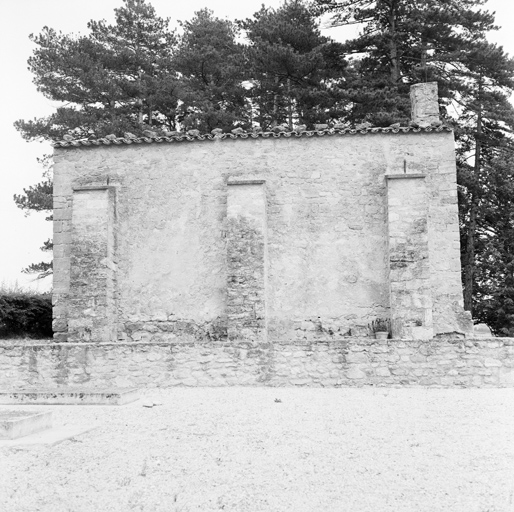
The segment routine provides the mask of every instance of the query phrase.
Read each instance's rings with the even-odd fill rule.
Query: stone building
[[[54,341],[81,342],[154,342],[242,340],[259,343],[329,340],[368,335],[367,325],[377,318],[390,318],[395,338],[426,339],[445,333],[471,333],[471,319],[462,309],[455,158],[453,132],[439,122],[436,84],[423,84],[412,87],[413,120],[418,127],[351,129],[329,129],[311,132],[233,134],[71,141],[55,142],[54,193]]]

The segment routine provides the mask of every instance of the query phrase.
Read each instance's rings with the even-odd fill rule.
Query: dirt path
[[[52,406],[55,423],[99,423],[99,429],[53,447],[29,451],[9,449],[0,450],[0,509],[4,512],[184,511],[290,512],[389,511],[514,512],[514,390],[364,389],[228,388],[149,390],[145,395],[163,404],[145,409],[140,402],[121,407],[95,406]]]

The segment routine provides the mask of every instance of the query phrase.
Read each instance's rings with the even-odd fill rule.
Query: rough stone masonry
[[[399,383],[406,374],[412,383],[429,382],[432,374],[448,378],[447,372],[459,370],[446,361],[461,361],[464,385],[470,385],[484,359],[499,361],[490,345],[473,371],[447,340],[470,338],[473,323],[462,307],[454,134],[439,122],[437,84],[418,84],[412,88],[413,126],[357,130],[341,127],[311,132],[192,134],[165,137],[63,141],[55,143],[54,190],[54,338],[45,364],[44,348],[3,351],[29,365],[28,376],[44,367],[53,382],[80,379],[72,370],[79,366],[86,382],[102,380],[96,363],[122,357],[129,375],[144,375],[133,383],[152,382],[152,377],[166,380],[162,370],[150,371],[145,354],[153,361],[169,360],[170,383],[236,382],[236,376],[227,382],[223,375],[246,375],[242,381],[279,384],[288,353],[296,358],[292,369],[311,365],[311,353],[326,353],[331,362],[320,364],[320,375],[306,378],[328,386],[354,379],[362,383]],[[378,356],[367,326],[377,318],[391,319],[393,339],[385,342],[395,354],[390,361]],[[400,342],[423,351],[418,356],[405,353],[405,372],[397,365],[402,356]],[[444,353],[446,347],[451,354],[442,366],[430,359],[432,353]],[[502,386],[511,380],[509,362],[505,376],[495,382]],[[511,358],[511,344],[504,342],[502,357]],[[420,349],[425,342],[439,347],[435,352]],[[214,377],[204,374],[215,359]]]

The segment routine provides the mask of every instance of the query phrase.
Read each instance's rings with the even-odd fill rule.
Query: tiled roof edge
[[[307,137],[319,136],[368,134],[387,133],[409,133],[452,132],[451,128],[444,126],[438,127],[416,128],[413,127],[387,128],[345,129],[328,129],[316,131],[269,132],[251,133],[231,133],[196,135],[180,134],[182,135],[126,138],[103,138],[90,140],[88,139],[80,139],[69,141],[61,140],[52,142],[53,148],[64,148],[100,146],[141,144],[171,142],[234,139],[241,139]]]

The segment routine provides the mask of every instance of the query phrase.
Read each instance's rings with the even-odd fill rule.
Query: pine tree
[[[355,120],[366,119],[377,125],[386,125],[394,121],[407,122],[410,110],[409,95],[409,86],[414,83],[438,80],[441,97],[441,111],[445,114],[453,96],[453,68],[460,65],[460,61],[474,44],[485,41],[485,33],[495,28],[493,15],[477,8],[484,4],[487,0],[344,0],[340,2],[333,0],[317,0],[318,14],[330,13],[332,26],[359,24],[363,29],[358,37],[345,43],[345,53],[359,56],[353,61],[355,73],[352,80],[345,84],[346,93],[353,104],[352,115]]]
[[[263,7],[252,18],[240,22],[240,26],[244,29],[248,42],[246,49],[247,62],[251,86],[249,90],[251,102],[255,111],[255,121],[264,129],[285,123],[291,129],[295,123],[312,127],[314,123],[322,123],[332,118],[338,118],[343,108],[334,85],[334,80],[340,78],[346,67],[346,62],[341,52],[341,45],[321,35],[314,13],[300,0],[286,0],[280,9],[274,9]]]
[[[481,307],[473,298],[474,292],[476,262],[480,257],[481,246],[477,237],[478,226],[484,222],[481,204],[489,202],[487,197],[495,180],[494,162],[500,162],[497,155],[512,143],[509,134],[514,130],[514,110],[509,102],[507,92],[514,90],[514,61],[506,56],[502,49],[482,41],[461,57],[462,65],[455,70],[453,80],[455,91],[454,97],[459,113],[459,118],[456,124],[456,135],[458,146],[458,178],[460,189],[461,244],[465,308],[476,313]]]
[[[234,23],[214,17],[213,12],[207,9],[197,11],[191,20],[181,24],[183,29],[173,61],[175,69],[181,74],[182,89],[181,120],[185,128],[194,128],[206,133],[215,128],[221,128],[227,131],[238,125],[248,125],[248,118],[245,100],[243,51],[241,45],[236,42],[237,28]]]
[[[473,281],[473,308],[475,319],[488,324],[496,335],[505,336],[514,336],[514,144],[508,143],[506,147],[501,148],[487,164],[483,174],[487,179],[478,188],[481,192],[474,195],[475,207],[477,212],[474,231],[474,245],[475,251]]]
[[[353,72],[343,84],[343,93],[351,105],[349,120],[353,123],[367,121],[378,126],[386,126],[398,121],[407,122],[410,108],[408,97],[408,82],[405,78],[405,70],[410,68],[406,58],[412,42],[412,36],[406,24],[413,3],[409,0],[344,0],[340,3],[333,0],[317,0],[318,14],[330,13],[332,26],[361,25],[363,30],[357,38],[345,42],[344,51],[348,56],[359,55],[351,60]]]
[[[29,36],[37,47],[28,63],[38,90],[50,99],[67,103],[47,118],[16,122],[15,126],[27,140],[60,138],[69,133],[79,137],[100,137],[110,133],[121,135],[126,131],[140,132],[150,125],[160,125],[170,128],[174,127],[176,114],[178,81],[172,66],[172,51],[176,40],[174,34],[167,29],[168,21],[158,17],[153,7],[142,0],[124,0],[124,6],[115,10],[115,25],[109,25],[104,21],[91,21],[88,25],[90,32],[87,36],[66,35],[47,27],[38,35]]]

